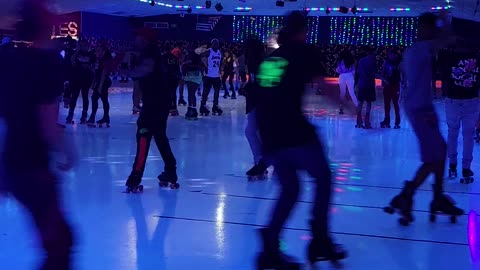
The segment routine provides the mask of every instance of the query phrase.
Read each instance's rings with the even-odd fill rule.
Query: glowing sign
[[[79,32],[79,28],[77,23],[75,22],[67,22],[59,25],[55,25],[52,27],[52,31],[51,38],[58,38],[71,36],[74,39],[78,39]]]

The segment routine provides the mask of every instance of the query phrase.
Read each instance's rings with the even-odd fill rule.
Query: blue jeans
[[[262,145],[256,120],[256,114],[255,110],[254,110],[247,114],[247,125],[245,130],[245,134],[253,155],[255,164],[258,164],[262,159]]]
[[[316,185],[312,216],[318,226],[314,229],[318,235],[327,237],[328,233],[329,215],[329,210],[332,188],[332,180],[331,171],[327,159],[320,142],[282,150],[268,156],[268,161],[273,164],[281,186],[281,192],[270,221],[268,227],[269,232],[273,239],[278,239],[281,230],[288,218],[300,194],[300,182],[296,172],[302,170],[307,172],[315,179]]]
[[[454,99],[446,99],[445,103],[445,107],[448,130],[448,136],[447,149],[449,161],[452,164],[457,164],[457,157],[458,139],[460,128],[462,126],[463,144],[463,151],[462,168],[469,169],[471,165],[473,158],[474,137],[476,124],[478,119],[479,111],[479,101],[476,97],[475,99],[462,100]]]

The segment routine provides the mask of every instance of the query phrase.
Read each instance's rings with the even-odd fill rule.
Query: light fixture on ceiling
[[[152,6],[155,6],[156,2],[155,4],[155,1],[151,0],[150,2],[149,0],[149,4]]]
[[[358,10],[356,6],[352,7],[351,10],[352,14],[356,15],[358,12]]]
[[[339,12],[343,14],[347,14],[349,12],[349,8],[345,7],[346,6],[342,6],[340,7],[339,8]]]
[[[325,11],[328,16],[331,12],[331,10],[328,6],[325,10]]]
[[[284,7],[285,6],[285,2],[281,0],[277,0],[279,1],[276,1],[276,6],[279,7]]]
[[[210,9],[212,5],[212,4],[211,0],[207,0],[205,3],[205,7],[208,9]]]
[[[223,10],[223,5],[221,3],[217,3],[215,6],[215,9],[219,12]]]

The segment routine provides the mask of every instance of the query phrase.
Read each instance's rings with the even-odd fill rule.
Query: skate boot
[[[372,129],[372,126],[370,120],[370,113],[366,113],[364,120],[365,124],[364,128],[367,129]]]
[[[87,127],[91,128],[95,128],[96,127],[95,120],[95,115],[91,115],[88,121],[87,122]]]
[[[207,105],[201,105],[200,110],[200,115],[203,116],[209,116],[210,112],[210,110],[205,106]]]
[[[68,109],[70,104],[70,99],[69,98],[65,98],[63,99],[64,107],[64,108]]]
[[[390,121],[386,119],[380,123],[381,128],[391,128],[390,123]]]
[[[80,123],[81,125],[85,125],[87,121],[87,112],[83,111],[82,114],[82,118],[81,116]]]
[[[182,96],[181,98],[180,96],[178,103],[179,106],[186,106],[187,104],[187,103]]]
[[[294,261],[293,258],[282,253],[279,249],[279,241],[272,238],[268,233],[268,229],[265,228],[260,230],[260,233],[263,245],[263,250],[257,257],[257,270],[300,270],[300,264]]]
[[[177,189],[181,186],[177,183],[178,179],[176,172],[163,172],[156,178],[158,178],[160,187],[169,187],[172,189]]]
[[[470,169],[463,169],[462,172],[462,178],[460,179],[460,183],[464,184],[468,184],[473,183],[474,179],[473,176],[474,174],[472,170]]]
[[[126,193],[132,193],[143,192],[143,185],[140,184],[142,180],[142,178],[141,173],[135,171],[134,170],[128,178],[126,184]]]
[[[231,99],[233,100],[237,99],[236,92],[237,91],[232,91],[232,94]]]
[[[106,125],[107,128],[110,128],[110,120],[109,116],[104,116],[101,120],[97,121],[98,126],[101,128],[104,126],[102,125]]]
[[[412,214],[414,189],[413,188],[413,182],[406,181],[403,189],[400,194],[394,197],[390,203],[390,205],[384,208],[384,212],[390,214],[394,214],[397,210],[401,216],[399,219],[399,223],[404,226],[407,226],[415,220]]]
[[[73,115],[72,113],[69,113],[66,119],[66,124],[74,124]]]
[[[331,261],[335,265],[340,266],[338,261],[345,259],[347,257],[347,253],[341,245],[335,244],[332,240],[328,235],[328,232],[321,232],[326,231],[321,228],[326,226],[322,225],[318,222],[312,221],[310,222],[313,238],[308,247],[307,251],[309,263],[313,266],[316,262],[323,261]]]
[[[457,223],[457,217],[464,215],[464,210],[461,209],[455,206],[455,203],[452,198],[444,194],[434,195],[434,199],[430,205],[430,221],[435,223],[436,219],[436,215],[439,214],[450,216],[450,223]],[[433,185],[434,189],[435,191],[435,185]]]
[[[223,114],[223,110],[221,109],[219,105],[214,105],[212,109],[212,114],[215,115],[221,116]]]
[[[452,163],[450,164],[449,165],[449,178],[452,179],[457,178],[458,174],[457,173],[457,165],[456,163]]]
[[[189,107],[185,116],[186,120],[198,120],[198,113],[196,109],[196,108],[193,107]]]
[[[395,121],[394,129],[400,129],[400,119],[399,119]]]
[[[365,126],[363,124],[362,115],[361,117],[361,112],[359,112],[358,111],[357,115],[356,119],[357,117],[355,128],[365,128]]]
[[[264,180],[268,174],[267,168],[269,167],[262,161],[259,162],[259,163],[255,165],[248,171],[246,173],[248,180]]]
[[[170,116],[178,116],[179,114],[178,110],[177,109],[173,109],[171,110],[170,111]]]
[[[132,114],[135,115],[139,113],[140,113],[141,110],[142,109],[136,106],[134,106],[132,110]]]
[[[226,99],[229,97],[230,97],[230,95],[226,89],[223,97]]]

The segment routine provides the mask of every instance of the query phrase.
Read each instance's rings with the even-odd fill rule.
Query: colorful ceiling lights
[[[411,9],[409,8],[390,8],[390,11],[397,12],[411,11]]]
[[[339,7],[335,8],[331,8],[315,7],[308,7],[310,8],[305,8],[306,11],[336,11],[340,11],[340,9]],[[369,9],[367,8],[356,8],[358,12],[359,11],[369,11]],[[349,11],[353,10],[350,7]]]

